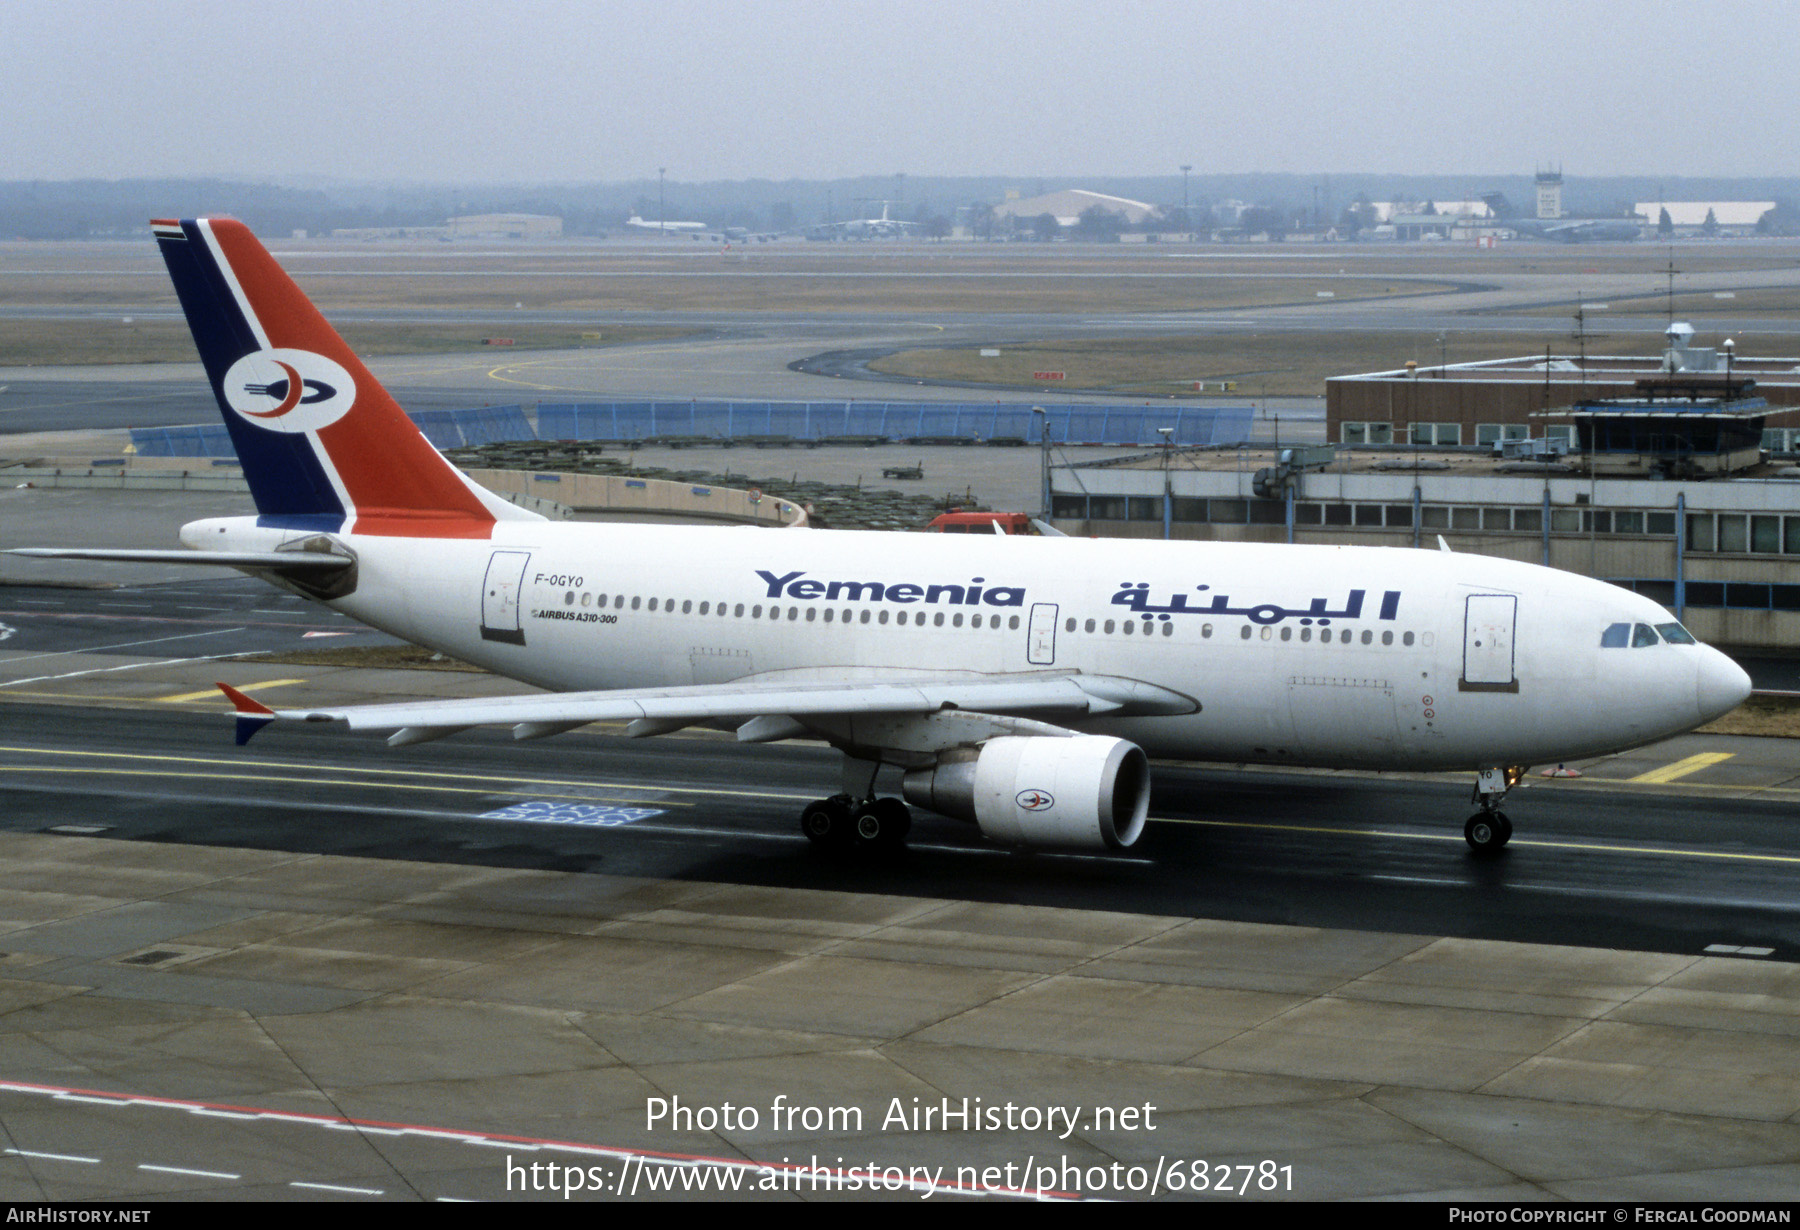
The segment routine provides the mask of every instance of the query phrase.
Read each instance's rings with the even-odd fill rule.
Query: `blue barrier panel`
[[[883,420],[887,407],[885,403],[850,403],[846,409],[845,429],[843,435],[884,436],[888,434],[884,428]]]
[[[1152,433],[1151,438],[1156,438],[1148,422],[1148,417],[1145,412],[1137,410],[1106,410],[1101,439],[1105,443],[1126,445],[1146,443],[1145,434],[1148,430]]]
[[[1062,439],[1071,444],[1091,444],[1103,442],[1105,433],[1107,416],[1105,412],[1083,407],[1071,407],[1061,417],[1063,421]]]
[[[916,429],[912,434],[920,436],[953,436],[957,434],[958,426],[958,410],[953,407],[920,406]]]
[[[537,414],[538,438],[546,440],[565,440],[581,438],[577,434],[577,408],[573,405],[539,403]]]
[[[1214,410],[1211,437],[1207,442],[1214,444],[1231,444],[1244,442],[1249,439],[1253,429],[1254,411],[1251,407],[1228,407]]]
[[[692,404],[688,402],[657,402],[652,404],[650,428],[645,434],[654,436],[669,435],[692,435]]]
[[[666,435],[689,435],[722,439],[761,436],[813,439],[841,435],[881,436],[893,439],[933,436],[973,439],[1012,438],[1038,442],[1037,413],[1020,403],[810,402],[704,401],[700,402],[630,402],[539,405],[537,438],[621,440]],[[1244,407],[1189,407],[1088,403],[1050,406],[1045,416],[1053,443],[1149,446],[1163,443],[1159,428],[1172,427],[1171,442],[1185,445],[1230,444],[1248,438],[1254,411]],[[415,416],[429,435],[454,424],[469,441],[531,439],[530,424],[518,407],[495,407],[476,412],[426,412],[430,415],[460,414],[465,417],[440,420]],[[144,434],[138,449],[174,447]]]
[[[889,428],[888,434],[895,439],[903,439],[920,435],[921,409],[917,403],[891,403],[886,417]]]
[[[624,439],[639,439],[657,434],[655,426],[655,404],[647,402],[611,403],[613,422],[611,433],[597,438]],[[603,413],[608,408],[602,403],[595,408]]]
[[[504,442],[530,441],[537,438],[520,405],[486,407],[456,412],[466,443],[481,444]]]
[[[1016,409],[1009,406],[995,408],[994,420],[989,438],[1015,438],[1032,439],[1038,434],[1031,421],[1036,417],[1027,409]]]
[[[464,442],[462,431],[456,419],[457,411],[433,410],[412,413],[409,417],[434,447],[441,450],[460,447]]]
[[[762,429],[760,425],[767,423],[763,402],[736,402],[721,403],[723,410],[723,425],[718,434],[724,439],[759,433]]]
[[[583,407],[582,429],[584,439],[617,440],[625,434],[625,429],[621,424],[620,406],[616,403],[597,403]]]
[[[136,455],[158,457],[234,457],[235,452],[227,429],[222,425],[131,429],[132,446]]]
[[[795,402],[775,402],[768,405],[768,426],[765,435],[805,438],[807,403]]]
[[[691,415],[691,434],[698,436],[719,439],[727,438],[730,434],[730,403],[708,401],[693,404]]]
[[[808,404],[808,438],[815,439],[849,434],[849,420],[848,407],[843,403],[820,402]]]

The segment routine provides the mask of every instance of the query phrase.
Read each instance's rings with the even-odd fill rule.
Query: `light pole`
[[[1183,177],[1183,207],[1184,215],[1189,209],[1189,189],[1188,178],[1192,168],[1191,164],[1184,164],[1180,167]]]
[[[664,186],[664,181],[666,173],[666,168],[658,167],[659,183],[658,231],[666,234],[666,212]]]
[[[1164,480],[1163,503],[1163,537],[1166,541],[1172,537],[1172,483],[1170,471],[1172,452],[1172,435],[1175,429],[1170,426],[1163,426],[1156,429],[1162,440],[1162,467]]]
[[[1042,518],[1048,524],[1051,520],[1050,458],[1050,422],[1047,411],[1044,407],[1034,406],[1030,411],[1039,417],[1041,462],[1041,488]]]

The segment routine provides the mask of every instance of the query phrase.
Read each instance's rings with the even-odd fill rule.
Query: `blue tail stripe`
[[[258,510],[265,518],[307,518],[307,528],[341,530],[346,510],[315,453],[308,435],[267,430],[249,423],[229,409],[222,387],[223,376],[238,359],[261,348],[198,226],[192,220],[181,223],[187,240],[159,238],[158,242]]]

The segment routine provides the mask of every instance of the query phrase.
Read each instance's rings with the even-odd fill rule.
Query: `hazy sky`
[[[1205,171],[1521,173],[1559,162],[1569,176],[1800,174],[1800,115],[1787,96],[1800,55],[1800,6],[1786,0],[1591,2],[1587,0],[1390,0],[1380,3],[1123,0],[757,0],[611,0],[281,1],[6,0],[0,7],[0,179],[217,175],[476,181],[619,181],[668,173],[670,180],[915,175],[1175,174],[1183,162]]]

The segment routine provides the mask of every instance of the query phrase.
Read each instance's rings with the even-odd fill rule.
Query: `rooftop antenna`
[[[1551,408],[1552,385],[1551,378],[1552,352],[1551,345],[1547,343],[1546,347],[1544,368],[1545,378],[1542,409],[1547,413]]]
[[[1578,302],[1574,314],[1575,331],[1574,338],[1577,342],[1578,352],[1578,385],[1583,397],[1585,394],[1586,355],[1585,312],[1585,303],[1582,297],[1584,292],[1578,287]]]
[[[1674,292],[1673,288],[1674,278],[1677,272],[1673,262],[1672,246],[1668,251],[1667,280],[1667,302],[1668,324],[1673,326],[1675,317]]]

